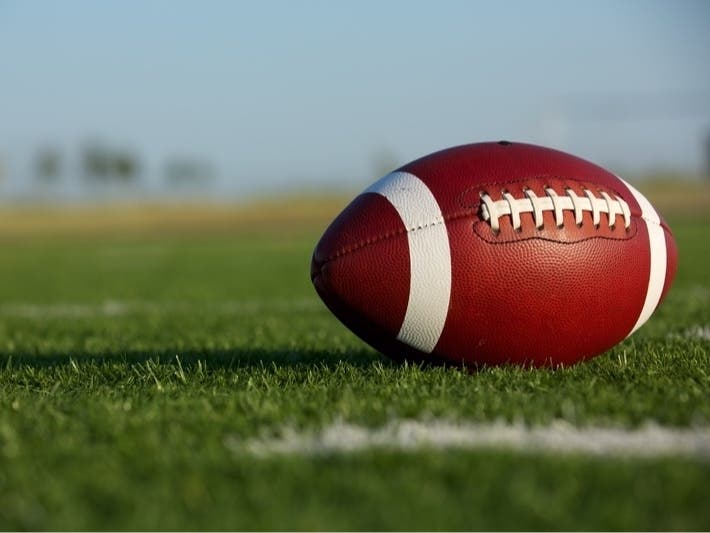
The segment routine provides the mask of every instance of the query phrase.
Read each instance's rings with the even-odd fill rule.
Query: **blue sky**
[[[701,139],[710,129],[710,2],[699,1],[427,1],[253,1],[0,1],[0,152],[11,174],[20,175],[37,146],[52,142],[72,154],[87,138],[136,149],[142,155],[148,175],[158,175],[167,156],[180,154],[212,160],[225,184],[243,190],[372,181],[377,175],[377,158],[401,163],[449,145],[503,138],[553,145],[622,171],[635,172],[660,166],[699,170]]]

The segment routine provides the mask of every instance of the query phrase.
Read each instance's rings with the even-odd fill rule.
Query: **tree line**
[[[134,150],[114,147],[98,143],[87,143],[79,150],[78,165],[74,169],[85,181],[95,183],[114,183],[131,184],[139,181],[145,169],[140,157]],[[168,159],[163,167],[163,174],[169,184],[179,185],[194,182],[205,182],[214,178],[214,168],[207,160],[195,158],[176,156]],[[67,159],[61,150],[52,146],[43,146],[37,150],[33,164],[35,177],[44,182],[57,182],[69,171]]]

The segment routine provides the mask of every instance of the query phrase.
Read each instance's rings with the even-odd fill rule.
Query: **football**
[[[556,150],[528,144],[504,141],[464,145],[443,150],[413,161],[380,179],[354,199],[326,230],[314,251],[310,277],[320,297],[337,318],[372,347],[393,358],[478,367],[485,365],[516,364],[527,366],[566,366],[603,353],[633,333],[646,322],[668,292],[677,267],[677,249],[669,226],[641,193],[618,176],[586,160]]]

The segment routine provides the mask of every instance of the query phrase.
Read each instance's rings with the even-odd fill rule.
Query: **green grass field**
[[[375,448],[352,452],[292,453],[252,453],[249,443],[271,441],[292,433],[310,435],[337,422],[378,429],[395,420],[445,420],[457,423],[547,425],[563,421],[575,427],[634,429],[651,422],[666,428],[710,428],[710,216],[675,216],[669,217],[680,248],[680,266],[674,289],[652,320],[630,339],[592,362],[561,370],[485,369],[473,375],[449,369],[394,364],[365,346],[334,319],[316,297],[308,279],[310,252],[328,220],[296,216],[255,232],[252,219],[172,231],[160,224],[123,232],[85,224],[94,231],[48,231],[0,231],[0,529],[641,529],[710,530],[710,459],[706,456],[620,456],[516,451],[503,448]]]

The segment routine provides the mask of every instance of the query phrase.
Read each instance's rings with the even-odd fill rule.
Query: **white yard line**
[[[395,420],[380,428],[369,428],[342,422],[337,422],[316,432],[300,432],[287,428],[277,437],[244,440],[228,436],[224,445],[234,453],[263,457],[278,455],[291,455],[308,456],[362,452],[375,449],[409,452],[424,450],[460,449],[465,450],[511,450],[516,452],[642,458],[669,456],[680,456],[710,461],[710,428],[671,428],[648,424],[636,429],[605,427],[578,428],[562,421],[545,426],[529,427],[522,424],[490,423],[460,423],[443,420],[420,421],[412,420]]]
[[[210,302],[168,302],[122,301],[109,300],[97,304],[64,302],[47,304],[27,303],[0,303],[0,317],[7,317],[36,319],[55,318],[88,318],[100,316],[107,317],[122,316],[136,314],[202,311],[208,309],[211,313],[228,314],[249,314],[255,312],[279,312],[325,310],[324,306],[316,299],[296,298],[297,299],[261,300],[243,300]]]
[[[695,339],[699,340],[710,341],[710,325],[695,325],[683,331],[682,337],[689,339]]]

